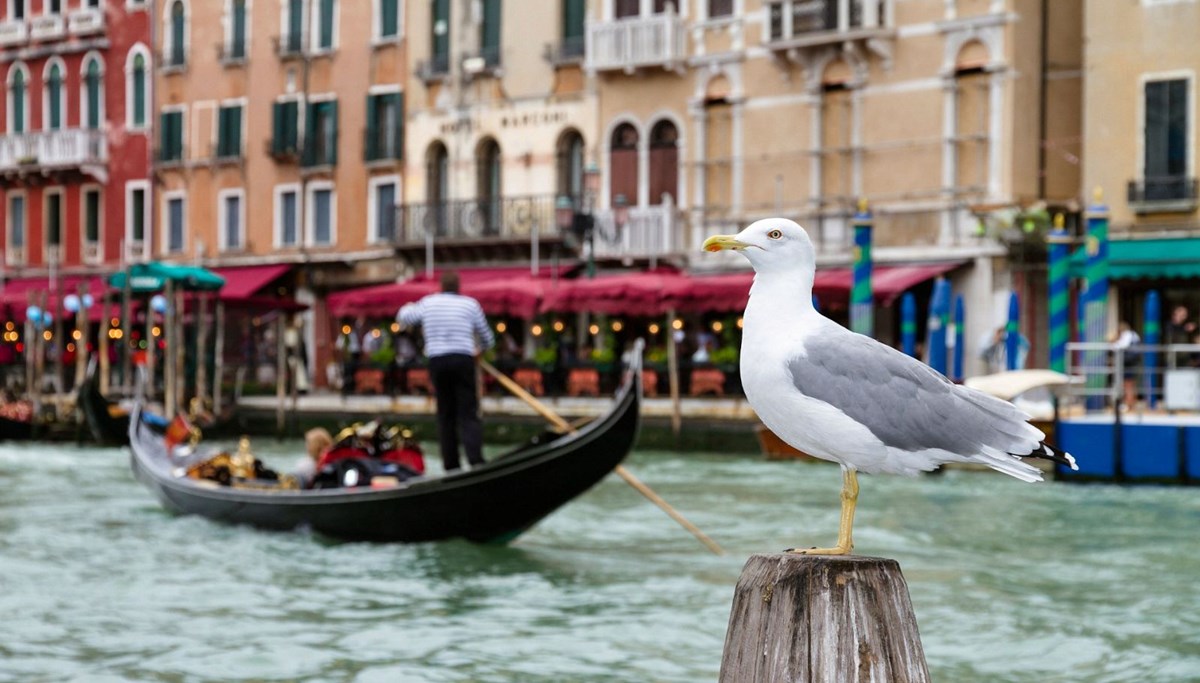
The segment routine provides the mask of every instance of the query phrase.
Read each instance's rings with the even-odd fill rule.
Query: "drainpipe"
[[[1041,0],[1040,52],[1039,109],[1038,160],[1038,180],[1037,197],[1043,200],[1046,196],[1047,127],[1047,87],[1049,66],[1048,61],[1048,28],[1049,0]]]

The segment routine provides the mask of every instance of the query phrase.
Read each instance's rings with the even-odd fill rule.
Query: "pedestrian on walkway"
[[[424,351],[429,360],[430,376],[435,389],[439,443],[445,471],[450,472],[460,468],[459,441],[460,437],[469,463],[473,466],[482,465],[482,424],[479,408],[477,364],[480,353],[494,346],[495,339],[478,301],[459,293],[459,276],[453,271],[442,274],[441,292],[429,295],[417,302],[404,305],[397,313],[397,320],[403,326],[421,325],[424,337]]]

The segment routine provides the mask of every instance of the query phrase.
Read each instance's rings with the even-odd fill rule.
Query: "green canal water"
[[[837,467],[698,453],[636,452],[628,467],[730,551],[716,558],[613,475],[508,547],[482,547],[460,542],[406,546],[332,542],[303,532],[269,533],[169,515],[132,478],[121,450],[0,444],[0,681],[308,681],[687,682],[716,680],[734,584],[747,555],[834,541],[839,477]],[[907,578],[935,681],[1200,681],[1200,490],[1183,488],[1029,485],[987,473],[951,472],[942,478],[863,477],[856,540],[859,552],[898,558]],[[275,464],[290,462],[299,444],[265,445],[258,447]]]

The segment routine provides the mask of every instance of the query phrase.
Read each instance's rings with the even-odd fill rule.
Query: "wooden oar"
[[[649,487],[639,480],[622,465],[618,464],[614,471],[632,487],[660,508],[691,533],[715,554],[720,555],[726,554],[720,546],[684,517]],[[479,359],[480,366],[512,393],[523,400],[537,412],[551,422],[560,430],[568,433],[575,432],[576,428],[506,375],[502,373],[485,360]]]

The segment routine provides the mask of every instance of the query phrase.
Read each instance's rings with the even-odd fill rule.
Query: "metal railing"
[[[0,171],[21,169],[40,170],[63,169],[104,162],[108,159],[107,135],[104,131],[84,128],[71,128],[0,136]]]
[[[378,127],[374,129],[367,129],[363,131],[364,161],[368,162],[401,160],[403,156],[403,138],[401,130],[393,133],[382,127]]]
[[[1066,345],[1067,373],[1078,380],[1071,384],[1064,397],[1073,403],[1082,402],[1088,410],[1111,410],[1118,404],[1127,405],[1126,394],[1140,408],[1152,407],[1173,410],[1183,409],[1200,410],[1200,344],[1184,344],[1156,345],[1138,344],[1119,349],[1114,343],[1096,342],[1071,342]],[[1194,395],[1188,389],[1192,384],[1195,388]]]
[[[450,60],[447,54],[433,55],[430,59],[419,62],[416,71],[417,77],[424,81],[438,80],[448,76],[450,69]]]
[[[47,40],[60,38],[66,36],[66,22],[61,14],[50,14],[46,15],[34,16],[29,19],[29,37],[33,40]]]
[[[1127,202],[1135,209],[1161,210],[1166,205],[1178,205],[1180,209],[1189,210],[1195,208],[1200,200],[1200,182],[1196,177],[1176,176],[1161,176],[1129,181],[1127,189]]]
[[[612,210],[603,210],[595,212],[595,257],[600,258],[660,258],[682,252],[683,233],[677,208],[668,202],[658,206],[632,207],[628,210],[628,217],[625,225],[616,225]]]
[[[584,36],[567,37],[560,43],[546,44],[544,48],[543,57],[549,63],[556,66],[571,64],[577,64],[584,61],[586,54],[586,40]]]
[[[99,7],[84,7],[72,11],[68,16],[68,33],[77,36],[103,32],[105,28],[105,14],[103,9]]]
[[[680,63],[686,59],[686,35],[684,21],[672,12],[648,17],[633,17],[604,22],[589,23],[587,27],[586,64],[589,69],[600,71],[621,69],[630,70],[641,67],[656,66],[669,66]]]
[[[766,43],[782,42],[824,33],[884,27],[887,19],[887,0],[775,0],[767,3],[768,19],[768,30],[763,38]]]
[[[11,20],[0,22],[0,47],[3,47],[22,44],[27,40],[28,34],[28,27],[26,22],[22,20]]]
[[[540,235],[549,235],[557,231],[555,220],[555,198],[552,194],[506,198],[453,200],[431,203],[404,204],[397,207],[396,242],[401,245],[424,244],[429,240],[461,241],[527,238],[536,230]]]

